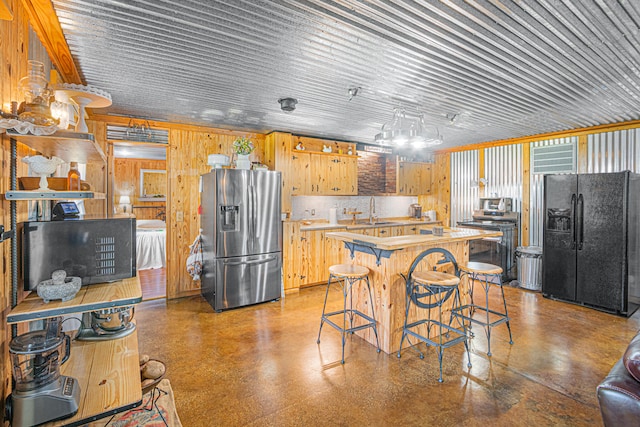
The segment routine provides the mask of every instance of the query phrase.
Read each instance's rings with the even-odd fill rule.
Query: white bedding
[[[158,220],[136,220],[136,246],[137,270],[153,269],[158,268],[164,268],[166,265],[166,225],[164,221]]]

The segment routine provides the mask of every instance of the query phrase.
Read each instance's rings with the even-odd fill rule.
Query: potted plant
[[[249,159],[249,155],[254,151],[255,147],[252,141],[245,137],[239,137],[234,140],[232,145],[235,153],[237,155],[236,166],[237,169],[251,169],[251,162]]]

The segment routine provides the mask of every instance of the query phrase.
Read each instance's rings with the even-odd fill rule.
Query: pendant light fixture
[[[438,145],[442,143],[443,139],[437,127],[425,124],[423,114],[419,114],[415,120],[411,120],[407,119],[405,110],[401,107],[395,107],[392,121],[383,125],[380,133],[375,135],[375,142],[381,145],[394,145],[398,147],[409,145],[415,148],[423,148],[429,146]]]

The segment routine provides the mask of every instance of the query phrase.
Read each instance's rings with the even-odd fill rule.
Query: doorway
[[[167,180],[167,146],[154,143],[145,143],[125,141],[112,141],[110,147],[110,209],[114,216],[134,216],[136,220],[136,267],[142,290],[143,301],[166,297],[166,252],[167,232],[166,221],[167,203],[169,199]]]

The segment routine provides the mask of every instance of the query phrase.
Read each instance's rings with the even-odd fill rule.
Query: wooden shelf
[[[9,191],[4,194],[4,198],[7,200],[49,200],[72,199],[105,199],[106,197],[105,193],[94,192],[90,191],[51,191],[17,190],[15,191]]]
[[[75,378],[78,382],[81,391],[78,412],[72,417],[62,420],[45,424],[46,427],[61,426],[79,426],[138,406],[142,400],[138,349],[137,330],[123,338],[101,341],[73,341],[70,357],[66,363],[61,366],[61,374]]]
[[[6,134],[11,138],[49,157],[54,156],[58,157],[67,162],[87,163],[91,161],[95,161],[106,162],[106,157],[102,149],[96,142],[92,134],[60,130],[51,135],[45,136],[39,136],[28,134],[21,134],[12,129],[8,129]]]
[[[306,153],[316,155],[337,156],[352,158],[356,158],[359,156],[356,154],[352,154],[350,155],[346,153],[342,153],[342,154],[335,152],[326,152],[310,150],[299,150],[293,149],[292,151],[292,155],[295,155],[295,153]]]
[[[141,285],[137,276],[119,281],[108,283],[95,284],[83,286],[72,300],[65,302],[57,300],[46,303],[33,291],[7,315],[7,320],[9,324],[46,318],[69,314],[91,311],[114,307],[125,306],[140,303],[142,299]]]

